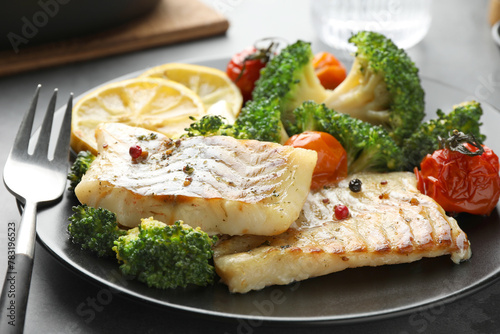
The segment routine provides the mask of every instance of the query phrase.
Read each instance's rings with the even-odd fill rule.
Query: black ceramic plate
[[[260,321],[309,323],[314,322],[350,322],[388,317],[417,311],[422,307],[438,306],[474,292],[496,280],[500,273],[500,222],[498,205],[490,217],[462,216],[457,220],[468,235],[472,244],[473,256],[469,261],[458,265],[454,264],[448,256],[424,260],[409,264],[353,269],[284,286],[274,286],[242,295],[229,293],[225,285],[219,284],[206,288],[194,288],[163,291],[149,288],[141,282],[124,280],[115,261],[97,258],[69,242],[66,231],[68,218],[71,214],[71,206],[78,203],[68,191],[59,204],[39,213],[37,232],[41,243],[60,260],[81,274],[93,279],[116,292],[156,304],[204,315]],[[432,117],[438,107],[448,112],[453,105],[475,97],[451,86],[425,77],[423,83],[426,93],[427,117]],[[490,105],[484,103],[483,130],[488,137],[486,144],[500,153],[500,134],[495,128],[500,122],[500,113]],[[195,62],[202,65],[224,68],[227,58]]]

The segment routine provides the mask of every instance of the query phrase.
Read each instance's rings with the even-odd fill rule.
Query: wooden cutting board
[[[196,0],[162,0],[158,7],[152,12],[145,16],[118,27],[92,35],[49,43],[19,50],[18,54],[11,50],[0,51],[0,76],[11,75],[25,71],[81,61],[122,53],[206,37],[225,33],[229,26],[228,21],[219,13]]]

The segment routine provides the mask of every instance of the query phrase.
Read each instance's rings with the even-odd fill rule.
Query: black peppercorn
[[[349,183],[349,188],[352,192],[356,192],[356,193],[361,191],[361,188],[362,184],[361,180],[357,179],[352,179]]]

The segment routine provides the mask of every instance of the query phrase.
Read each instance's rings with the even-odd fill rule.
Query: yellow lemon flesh
[[[229,78],[225,72],[217,69],[205,66],[181,63],[169,63],[149,69],[139,77],[149,77],[167,79],[180,83],[195,92],[202,100],[206,110],[208,110],[215,104],[221,101],[225,101],[228,109],[234,119],[238,115],[242,107],[243,99],[239,89]]]

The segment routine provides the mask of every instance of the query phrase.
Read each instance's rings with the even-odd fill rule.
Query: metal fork
[[[69,147],[71,124],[72,94],[70,95],[53,154],[53,158],[49,158],[49,145],[58,89],[55,89],[50,101],[40,129],[38,138],[33,153],[29,153],[29,146],[35,112],[41,86],[38,85],[29,109],[22,121],[10,153],[5,164],[3,178],[7,188],[24,206],[18,232],[15,239],[15,259],[8,255],[8,262],[7,271],[0,300],[0,333],[23,333],[26,309],[31,279],[36,238],[36,217],[38,205],[52,202],[61,197],[65,190],[69,159]]]

